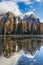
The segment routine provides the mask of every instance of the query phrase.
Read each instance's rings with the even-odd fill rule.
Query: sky
[[[21,16],[29,12],[33,12],[42,22],[43,20],[43,0],[0,0],[0,14],[3,13],[5,13],[9,11],[13,12],[15,15],[20,15]]]

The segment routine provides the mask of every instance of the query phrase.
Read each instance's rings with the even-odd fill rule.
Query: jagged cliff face
[[[8,31],[10,33],[14,31],[15,24],[17,27],[16,23],[17,25],[18,21],[17,17],[14,16],[16,15],[12,14],[14,13],[8,12],[5,14],[4,15],[1,19],[1,20],[4,26],[4,33],[5,35]],[[3,22],[4,22],[5,23],[3,23]]]
[[[37,19],[36,16],[33,14],[29,14],[31,15],[25,15],[23,19],[24,20],[29,22],[30,23],[36,24],[40,22],[38,17]]]
[[[37,32],[40,21],[39,20],[38,18],[36,18],[36,16],[34,14],[26,15],[24,17],[22,21],[22,25],[23,25],[24,31],[28,31],[28,33],[33,33],[33,32]],[[24,25],[23,24],[24,24]]]
[[[19,27],[20,32],[24,33],[23,32],[26,32],[27,33],[28,30],[28,32],[31,31],[31,28],[37,30],[37,27],[38,25],[37,24],[39,24],[40,22],[38,18],[36,18],[36,16],[33,13],[29,15],[25,15],[23,19],[20,18],[21,17],[15,16],[13,13],[10,12],[8,12],[2,16],[2,18],[0,19],[2,21],[3,27],[4,28],[4,34],[6,34],[8,32],[9,33],[15,32],[16,33]],[[22,31],[20,29],[22,29]],[[21,26],[20,25],[21,24]],[[20,24],[19,24],[20,23]],[[22,23],[22,24],[21,23]]]
[[[4,24],[4,33],[5,35],[8,31],[9,33],[14,30],[13,29],[14,24],[13,19],[14,15],[10,12],[9,12],[5,14],[3,18]]]

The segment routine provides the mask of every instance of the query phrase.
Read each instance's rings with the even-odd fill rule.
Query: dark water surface
[[[17,39],[13,37],[9,36],[5,37],[7,36],[3,36],[3,38],[1,35],[0,40],[0,54],[4,53],[3,54],[5,57],[9,57],[13,54],[11,53],[18,52],[21,50],[24,50],[25,54],[25,55],[29,53],[33,56],[35,56],[33,58],[29,57],[27,57],[23,55],[22,56],[20,59],[19,61],[18,59],[18,65],[43,65],[43,38],[32,38],[34,37],[30,38],[21,38]]]

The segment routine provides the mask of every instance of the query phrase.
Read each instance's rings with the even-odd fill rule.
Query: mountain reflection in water
[[[42,47],[41,45],[40,50],[37,50],[32,59],[31,55],[29,58],[28,55],[27,53],[24,57],[23,55],[18,62],[18,65],[43,65],[43,45]]]
[[[2,55],[6,56],[4,57],[11,58],[11,55],[12,57],[14,53],[20,53],[17,55],[22,55],[21,56],[17,62],[17,65],[43,65],[43,38],[26,38],[18,39],[14,39],[14,37],[0,37],[0,55],[4,54]],[[23,52],[20,51],[23,50]],[[12,65],[16,65],[14,64],[12,64]],[[4,65],[6,64],[1,64]],[[15,61],[13,62],[15,63]],[[15,56],[16,56],[16,55],[15,54]],[[18,57],[19,57],[20,56],[18,56]],[[10,65],[11,65],[11,64],[10,64]]]

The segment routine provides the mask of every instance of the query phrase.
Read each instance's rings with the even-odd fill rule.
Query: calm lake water
[[[23,50],[25,55],[22,55],[20,59],[18,60],[18,64],[16,65],[43,65],[43,38],[39,37],[41,38],[32,38],[34,37],[30,38],[17,38],[17,39],[13,37],[9,36],[5,37],[7,36],[1,36],[0,39],[0,55],[3,53],[4,56],[8,58],[10,58],[11,57],[13,53],[17,52],[21,52],[19,51]],[[30,53],[32,57],[29,57],[29,55]]]

